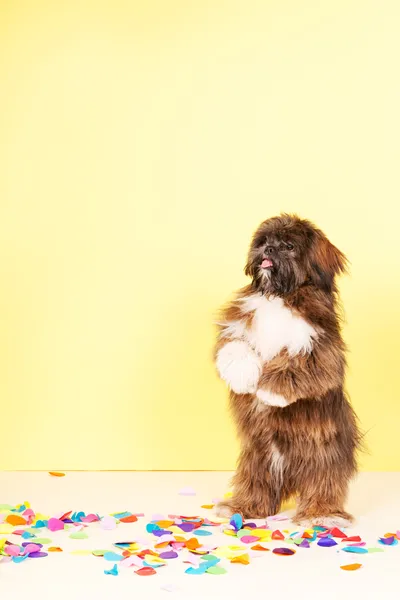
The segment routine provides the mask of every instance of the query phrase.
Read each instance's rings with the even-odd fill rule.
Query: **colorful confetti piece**
[[[351,563],[353,564],[341,565],[340,567],[342,570],[351,571],[357,570],[361,568],[363,566],[359,563]]]
[[[108,575],[117,576],[118,576],[118,569],[117,564],[114,564],[113,568],[109,570],[104,570],[104,574]]]
[[[283,547],[281,548],[275,548],[271,551],[275,554],[285,556],[290,556],[295,554],[295,550],[290,549],[290,548]]]

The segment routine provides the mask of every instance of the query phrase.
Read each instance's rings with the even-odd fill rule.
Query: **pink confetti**
[[[364,542],[358,542],[354,543],[348,544],[348,546],[353,547],[361,547],[366,546],[366,543]]]
[[[20,547],[16,545],[11,544],[7,544],[3,549],[6,555],[13,557],[11,556],[19,556],[20,552]]]
[[[99,517],[97,515],[93,514],[90,514],[85,517],[82,517],[81,520],[82,522],[87,523],[91,523],[99,521]]]
[[[33,552],[40,552],[41,550],[41,546],[33,543],[32,543],[25,546],[23,554],[29,554]]]
[[[64,529],[64,522],[58,519],[54,518],[50,518],[47,526],[50,531],[54,532],[59,531]]]
[[[196,566],[196,567],[200,565],[200,563],[202,563],[205,561],[202,561],[200,556],[199,555],[189,554],[184,558],[184,562]]]
[[[260,540],[262,538],[260,538],[256,536],[248,535],[250,536],[243,536],[241,537],[241,541],[246,544],[249,544]]]
[[[173,542],[170,544],[173,549],[178,550],[183,548],[187,545],[186,544],[185,542]]]
[[[142,567],[144,561],[137,556],[136,555],[132,555],[120,562],[120,565],[126,567],[136,566],[137,567]]]
[[[101,528],[104,530],[111,530],[115,529],[117,525],[116,520],[114,517],[110,516],[106,516],[102,518],[101,523]]]
[[[35,514],[33,510],[29,508],[23,512],[24,519],[25,517],[28,525],[31,525],[35,518]]]

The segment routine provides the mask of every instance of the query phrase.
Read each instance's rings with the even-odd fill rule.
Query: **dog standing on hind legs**
[[[282,502],[295,494],[300,496],[294,521],[304,526],[322,524],[329,527],[350,525],[353,517],[344,510],[349,481],[357,471],[356,453],[361,441],[355,414],[344,393],[345,346],[341,336],[335,278],[346,270],[346,258],[311,222],[289,215],[282,215],[263,222],[253,236],[245,272],[251,279],[251,284],[240,290],[232,301],[221,312],[215,355],[216,366],[220,377],[229,385],[231,407],[241,441],[241,450],[231,499],[218,505],[218,515],[225,516],[240,512],[244,518],[263,518],[278,512]]]

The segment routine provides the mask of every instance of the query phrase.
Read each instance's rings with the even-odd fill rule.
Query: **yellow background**
[[[348,387],[367,436],[370,454],[363,458],[363,469],[399,470],[400,253],[399,226],[400,97],[399,72],[400,40],[400,6],[398,0],[157,0],[54,1],[2,0],[0,12],[0,253],[0,385],[1,469],[233,469],[237,447],[227,408],[227,393],[215,376],[211,360],[213,311],[245,280],[242,270],[250,235],[260,221],[283,210],[297,212],[316,221],[352,260],[352,274],[341,285],[348,323],[344,334],[351,349]]]

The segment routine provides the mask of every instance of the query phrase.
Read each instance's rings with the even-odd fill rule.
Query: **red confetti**
[[[330,534],[334,537],[341,538],[345,538],[347,537],[345,533],[344,533],[339,529],[335,527],[330,530]]]
[[[134,515],[129,515],[131,516],[124,517],[120,519],[119,519],[121,523],[132,523],[137,521],[139,519]]]
[[[135,570],[135,574],[142,576],[147,576],[154,575],[156,574],[156,570],[154,568],[150,567],[143,567],[136,571]]]

